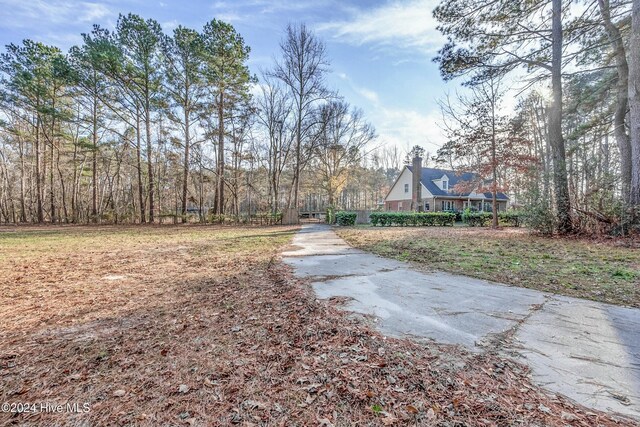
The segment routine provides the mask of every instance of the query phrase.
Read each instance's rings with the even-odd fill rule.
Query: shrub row
[[[474,212],[467,210],[465,210],[462,215],[463,222],[472,227],[480,227],[489,226],[492,221],[492,212]],[[521,222],[521,213],[516,211],[498,212],[498,218],[500,225],[508,226],[519,227]]]
[[[523,216],[521,212],[514,210],[510,210],[512,211],[499,212],[498,216],[501,223],[508,226],[519,227]]]
[[[474,212],[467,209],[463,212],[462,217],[462,221],[469,226],[474,227],[482,227],[487,226],[491,223],[492,217],[492,212]]]
[[[335,223],[340,226],[351,226],[355,225],[357,216],[357,212],[339,211],[335,213]]]
[[[372,212],[370,215],[370,221],[373,226],[394,226],[453,226],[455,222],[456,213],[444,212]]]

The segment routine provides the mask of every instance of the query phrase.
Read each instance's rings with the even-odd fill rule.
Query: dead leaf
[[[382,413],[384,416],[381,420],[384,425],[386,426],[390,426],[395,424],[398,420],[396,417],[391,414],[387,412],[382,412]]]
[[[320,418],[318,419],[319,425],[319,427],[334,427],[334,424],[330,422],[327,418]]]
[[[436,416],[435,412],[433,408],[429,408],[429,409],[426,414],[427,421],[428,420],[433,420],[437,417]]]

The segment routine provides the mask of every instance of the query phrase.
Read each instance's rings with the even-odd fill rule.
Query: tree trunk
[[[66,194],[66,188],[64,180],[64,176],[60,167],[60,150],[57,150],[57,163],[56,165],[59,177],[60,182],[61,196],[62,205],[64,214],[64,219],[65,223],[69,223],[69,217],[66,199],[67,199]]]
[[[298,210],[299,198],[299,194],[301,166],[301,154],[302,134],[301,136],[302,128],[302,109],[303,95],[302,97],[303,90],[300,90],[298,118],[296,125],[296,144],[295,151],[296,159],[294,172],[293,195],[293,206],[288,206]]]
[[[559,234],[567,234],[572,231],[571,206],[569,195],[566,162],[565,144],[562,133],[562,51],[563,39],[562,20],[562,0],[552,0],[552,60],[551,69],[552,91],[552,102],[549,111],[549,139],[552,150],[554,175],[554,189],[556,201],[557,217],[557,230]]]
[[[74,147],[72,157],[72,162],[71,162],[73,170],[71,190],[71,220],[74,224],[78,222],[78,175],[80,175],[82,170],[78,168],[77,163],[78,151],[79,145],[77,136],[74,140]]]
[[[145,202],[143,186],[141,156],[141,141],[140,120],[140,116],[139,107],[136,107],[136,146],[137,164],[138,188],[139,206],[141,219],[141,223],[146,223],[146,217]]]
[[[93,144],[92,163],[92,222],[96,223],[98,221],[97,196],[97,157],[98,145],[97,130],[98,126],[97,121],[97,99],[94,95],[93,101],[92,116],[92,140]],[[94,79],[96,78],[94,70]]]
[[[55,153],[54,149],[55,133],[55,118],[53,117],[51,126],[50,151],[50,168],[49,172],[50,196],[50,207],[51,211],[50,216],[51,223],[56,223],[55,208],[54,178],[54,167],[55,159],[54,155]],[[55,98],[53,101],[52,108],[55,115]]]
[[[19,148],[20,170],[20,207],[21,211],[20,216],[20,222],[24,223],[26,220],[25,194],[25,174],[24,170],[25,166],[24,153],[24,143],[21,137],[19,140]]]
[[[151,117],[150,106],[149,91],[147,86],[146,90],[145,105],[146,144],[147,164],[148,177],[149,199],[149,222],[154,223],[155,216],[154,195],[155,189],[153,165],[153,160],[151,130]]]
[[[221,89],[219,96],[218,111],[218,142],[217,165],[217,184],[215,200],[216,204],[215,208],[218,215],[223,215],[224,213],[224,157],[224,93]]]
[[[201,154],[202,150],[200,146],[198,151],[200,155],[199,162],[199,214],[201,223],[205,223],[206,219],[204,213],[204,185],[203,168]]]
[[[271,181],[272,193],[272,197],[271,205],[273,214],[277,213],[278,209],[278,177],[277,154],[277,147],[275,151],[274,149],[273,160]]]
[[[37,222],[41,224],[44,220],[43,205],[43,197],[41,176],[41,172],[40,168],[41,164],[41,159],[40,152],[41,148],[40,133],[40,117],[38,112],[36,120],[36,127],[35,150],[35,170],[36,188],[37,210]],[[39,108],[39,99],[37,102],[37,108]],[[45,154],[43,152],[43,157]]]
[[[183,172],[182,195],[182,204],[181,209],[182,223],[187,223],[187,207],[188,187],[189,165],[190,136],[190,129],[189,112],[188,108],[184,108],[185,134],[185,142],[184,157]]]
[[[598,2],[604,26],[613,50],[616,61],[617,81],[617,102],[614,117],[614,133],[620,154],[621,166],[621,187],[623,203],[626,205],[630,202],[630,193],[632,172],[631,163],[631,144],[625,128],[625,119],[628,107],[629,87],[629,67],[627,62],[625,49],[621,34],[617,26],[611,21],[609,0],[598,0]]]
[[[491,155],[492,175],[492,228],[498,228],[497,195],[497,159],[496,136],[495,109],[495,94],[493,85],[493,81],[491,84],[491,93],[492,125]]]
[[[631,33],[629,45],[629,84],[628,89],[630,113],[629,119],[630,127],[631,155],[631,164],[632,174],[630,196],[630,203],[635,215],[635,211],[640,204],[640,0],[633,0],[632,13]]]

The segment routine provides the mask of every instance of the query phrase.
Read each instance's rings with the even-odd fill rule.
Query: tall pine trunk
[[[497,208],[498,210],[497,198],[497,157],[496,126],[495,97],[495,93],[492,80],[491,85],[491,92],[492,128],[491,153],[492,179],[492,228],[498,228],[498,215]]]
[[[146,136],[146,146],[147,162],[149,197],[149,222],[154,223],[155,215],[155,203],[154,205],[155,187],[153,165],[153,159],[151,129],[151,118],[149,94],[148,88],[147,86],[145,101],[145,114]]]
[[[218,111],[218,142],[217,165],[217,184],[215,200],[216,200],[216,212],[219,216],[224,214],[224,164],[224,115],[224,93],[221,89],[219,96]]]
[[[187,204],[188,188],[189,166],[190,142],[190,124],[189,109],[185,107],[184,111],[185,131],[185,141],[184,158],[183,171],[182,194],[182,204],[181,209],[182,223],[187,223]],[[187,93],[188,91],[188,85],[187,87]]]
[[[54,179],[54,174],[55,152],[54,148],[55,134],[55,97],[52,103],[52,110],[54,115],[52,119],[51,129],[50,148],[50,159],[49,182],[50,186],[49,190],[50,200],[50,207],[51,211],[50,216],[51,223],[56,223],[55,206]]]
[[[629,83],[628,87],[630,114],[629,120],[630,126],[631,156],[631,164],[632,174],[630,196],[630,203],[636,217],[635,212],[640,204],[640,0],[633,0],[632,13],[631,34],[629,44]]]
[[[97,131],[98,127],[97,106],[97,97],[94,95],[92,110],[92,149],[93,147],[92,159],[92,222],[96,223],[98,220],[97,197],[97,160],[98,142]],[[94,70],[94,79],[96,78],[96,74]]]
[[[40,126],[41,122],[39,113],[37,113],[36,121],[35,154],[35,174],[36,188],[37,218],[37,222],[41,224],[44,220],[43,205],[43,198],[41,174],[41,137]],[[39,97],[36,104],[36,108],[39,109]],[[43,149],[43,151],[43,157],[45,154]]]
[[[562,117],[563,113],[562,102],[562,51],[563,41],[562,18],[562,0],[552,0],[552,60],[551,69],[552,91],[552,102],[549,111],[549,139],[552,151],[553,161],[554,190],[556,202],[557,216],[557,230],[559,234],[567,234],[572,231],[571,206],[569,195],[565,145],[562,133]]]
[[[617,99],[616,108],[614,116],[614,133],[619,151],[621,164],[621,188],[623,203],[628,206],[630,200],[630,192],[632,175],[631,158],[631,145],[629,137],[626,131],[625,122],[628,107],[629,91],[629,68],[626,56],[625,48],[621,34],[618,28],[611,20],[609,0],[598,0],[599,8],[603,19],[603,23],[613,50],[616,62],[617,80]]]
[[[19,140],[19,148],[20,170],[20,207],[21,211],[20,216],[20,222],[24,223],[26,220],[25,192],[25,176],[24,143],[21,137]]]
[[[146,223],[146,217],[145,202],[143,186],[142,170],[141,151],[141,141],[140,118],[140,113],[138,105],[136,108],[136,148],[137,176],[138,192],[140,215],[141,219],[141,223]]]

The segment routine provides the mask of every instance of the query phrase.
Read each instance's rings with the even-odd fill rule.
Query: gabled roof
[[[464,182],[479,182],[480,180],[478,174],[466,172],[467,173],[458,173],[454,171],[441,169],[429,168],[422,168],[421,182],[433,196],[449,196],[466,197],[471,193],[467,192],[459,193],[461,192],[447,191],[443,190],[432,181],[439,180],[445,175],[447,176],[449,184],[447,188],[452,189],[459,183]],[[497,199],[502,200],[508,200],[508,196],[505,193],[497,192]],[[480,193],[478,194],[483,194],[486,199],[491,199],[492,197],[491,192]],[[413,172],[413,166],[405,166],[412,174]]]

